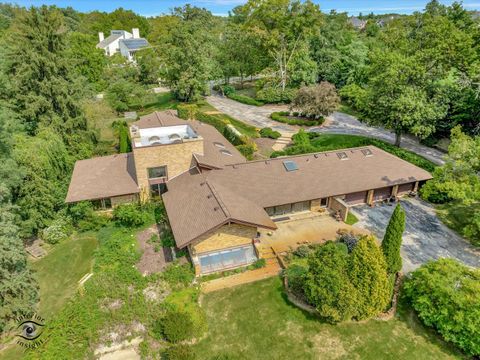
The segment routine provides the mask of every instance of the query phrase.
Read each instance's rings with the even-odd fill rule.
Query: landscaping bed
[[[322,118],[315,119],[303,117],[296,113],[291,113],[287,111],[280,112],[273,112],[270,116],[272,120],[291,125],[306,126],[318,126],[323,124],[325,120],[322,116]]]

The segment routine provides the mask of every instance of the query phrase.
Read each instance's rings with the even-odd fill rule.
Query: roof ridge
[[[211,183],[206,179],[205,178],[205,182],[209,188],[213,195],[216,199],[222,210],[227,218],[231,218],[231,215],[228,209],[221,198],[219,193]]]

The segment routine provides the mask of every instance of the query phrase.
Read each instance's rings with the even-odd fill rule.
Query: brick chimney
[[[132,30],[132,34],[134,39],[140,38],[139,29],[140,28],[133,28]]]
[[[99,39],[100,42],[104,40],[104,33],[102,32],[100,32],[98,33]]]

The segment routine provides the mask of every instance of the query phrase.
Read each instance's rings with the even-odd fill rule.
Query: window
[[[167,167],[165,166],[159,166],[161,167],[148,168],[148,178],[151,179],[166,177],[167,177]]]
[[[327,207],[328,202],[328,198],[322,198],[320,202],[320,206],[323,207]]]
[[[165,183],[162,183],[158,184],[150,185],[151,195],[154,198],[160,197],[161,195],[167,191],[167,187]]]
[[[92,204],[95,210],[104,210],[112,208],[111,199],[109,198],[102,198],[104,199],[99,199],[92,201]]]

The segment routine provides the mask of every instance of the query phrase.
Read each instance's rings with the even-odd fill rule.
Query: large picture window
[[[161,167],[148,168],[148,178],[151,179],[155,179],[160,178],[167,177],[167,166],[159,166]]]

